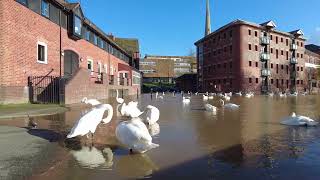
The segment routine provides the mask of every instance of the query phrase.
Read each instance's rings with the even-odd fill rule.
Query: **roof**
[[[237,19],[221,27],[207,36],[204,37],[196,42],[195,45],[197,45],[199,43],[221,31],[222,31],[230,27],[238,25],[246,25],[258,28],[263,28],[263,26],[267,25],[269,26],[274,25],[276,24],[272,21],[268,21],[259,25],[259,24],[254,23],[239,19]],[[280,31],[273,29],[272,32],[273,32],[284,35],[289,37],[293,37],[291,36],[294,35],[289,32],[286,32]],[[304,40],[305,40],[304,38],[300,37],[298,38]]]
[[[272,28],[276,28],[276,24],[272,21],[268,21],[259,25]]]
[[[313,44],[308,44],[310,45],[305,45],[305,49],[317,54],[320,55],[320,46]]]
[[[124,49],[129,53],[131,54],[136,53],[140,51],[139,44],[139,43],[138,39],[128,38],[121,38],[115,37],[113,40],[120,46]]]
[[[193,74],[184,74],[178,77],[177,80],[188,79],[192,80],[190,79],[195,78],[197,77],[197,74],[195,73],[191,73]]]

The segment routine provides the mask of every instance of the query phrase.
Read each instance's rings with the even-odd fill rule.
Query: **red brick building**
[[[122,44],[118,44],[84,16],[79,3],[68,3],[63,0],[0,0],[0,66],[0,103],[13,103],[28,102],[30,97],[30,81],[28,87],[28,77],[35,76],[44,76],[62,77],[66,82],[63,92],[66,104],[77,103],[85,96],[89,98],[106,99],[113,95],[115,89],[121,89],[125,94],[132,95],[140,92],[140,75],[137,64],[139,64],[139,52],[134,52],[130,51]],[[41,87],[42,89],[40,93],[44,93],[46,87]],[[31,85],[36,86],[37,82]]]
[[[307,80],[304,72],[305,70],[305,40],[303,37],[303,32],[300,30],[289,32],[284,32],[276,30],[276,26],[274,22],[270,21],[260,24],[251,23],[241,20],[236,20],[207,35],[195,43],[197,47],[198,73],[198,87],[199,91],[225,91],[223,92],[253,91],[257,93],[265,93],[273,91],[303,91],[307,86]]]

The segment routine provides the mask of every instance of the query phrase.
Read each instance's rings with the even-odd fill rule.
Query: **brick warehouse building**
[[[273,91],[304,90],[306,82],[304,72],[304,59],[305,47],[304,49],[305,39],[302,38],[303,32],[299,30],[288,33],[275,30],[275,24],[271,21],[259,25],[240,20],[237,20],[226,25],[196,42],[197,50],[197,55],[199,63],[198,70],[198,88],[203,91],[241,91],[268,92]]]
[[[0,60],[1,65],[0,74],[0,103],[18,103],[32,101],[44,100],[47,95],[57,94],[55,88],[56,84],[55,80],[60,76],[60,72],[66,84],[60,92],[60,97],[62,91],[66,104],[78,103],[84,95],[89,98],[106,99],[114,95],[114,89],[120,89],[124,94],[132,95],[140,92],[140,80],[141,76],[138,70],[139,58],[139,52],[134,52],[126,48],[124,41],[121,45],[116,43],[113,39],[109,37],[83,15],[80,4],[76,3],[69,3],[63,0],[0,0],[0,16],[1,20],[0,29]],[[56,95],[50,98],[56,99]]]

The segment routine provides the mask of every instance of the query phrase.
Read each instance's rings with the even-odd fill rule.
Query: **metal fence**
[[[28,76],[29,96],[30,102],[33,103],[38,104],[36,103],[43,104],[59,104],[64,103],[64,86],[65,82],[63,78],[52,76],[30,76],[29,78]]]

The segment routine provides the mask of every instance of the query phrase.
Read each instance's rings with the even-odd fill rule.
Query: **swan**
[[[90,132],[93,138],[93,135],[99,123],[102,122],[105,124],[109,123],[111,120],[113,116],[113,109],[111,105],[107,104],[102,104],[96,107],[95,107],[88,113],[81,117],[78,121],[73,127],[70,132],[67,136],[67,138],[72,138],[78,136],[82,136],[86,135]],[[103,119],[103,116],[105,111],[109,112],[107,117]]]
[[[146,126],[141,120],[140,118],[134,118],[130,120],[122,122],[116,126],[116,136],[120,143],[121,143],[125,146],[131,151],[129,152],[139,153],[143,153],[154,148],[159,147],[159,145],[157,144],[152,143],[152,138]]]
[[[94,147],[82,147],[82,149],[78,151],[73,151],[75,150],[70,151],[71,153],[80,165],[86,167],[91,168],[95,168],[103,166],[108,168],[112,166],[113,164],[113,154],[111,149],[109,148],[105,148],[102,152],[96,148]],[[106,159],[105,157],[106,155]]]
[[[163,92],[162,95],[165,96],[165,92]]]
[[[224,108],[232,110],[236,110],[239,109],[240,105],[238,105],[230,103],[225,104],[224,100],[220,99],[220,102]]]
[[[163,100],[164,98],[164,96],[158,96],[160,97],[158,98]]]
[[[93,106],[96,106],[101,104],[102,103],[95,99],[89,99],[86,97],[84,97],[81,102],[87,104],[89,104]]]
[[[152,137],[157,135],[160,134],[160,126],[157,122],[153,124],[148,126],[148,128],[149,132]]]
[[[208,100],[208,96],[204,95],[203,96],[203,100]]]
[[[298,95],[298,93],[296,92],[292,93],[289,93],[288,96],[295,97],[299,96]]]
[[[224,98],[226,101],[230,101],[231,99],[231,97],[226,95],[225,94]]]
[[[305,96],[309,93],[306,92],[301,93],[302,96]]]
[[[205,107],[206,111],[212,112],[216,112],[217,110],[218,109],[214,106],[210,104],[205,104]]]
[[[268,93],[269,98],[270,97],[273,97],[274,95],[274,93],[272,92],[270,93]]]
[[[148,125],[152,125],[156,123],[159,119],[160,115],[160,113],[159,109],[153,106],[149,105],[146,108],[146,112],[147,116],[145,121]]]
[[[116,101],[120,104],[124,103],[124,99],[123,98],[119,98],[119,93],[117,88],[116,93],[117,93],[116,96]]]
[[[214,96],[209,96],[208,99],[210,100],[214,99]]]
[[[183,95],[183,103],[190,103],[190,97],[184,97]]]
[[[314,126],[318,125],[318,122],[317,122],[310,118],[305,116],[299,116],[298,114],[298,116],[294,113],[293,112],[291,116],[286,118],[282,121],[281,120],[281,124],[285,125],[296,126]]]
[[[253,96],[253,94],[249,93],[245,94],[245,97],[248,98],[252,98]]]
[[[198,93],[198,92],[196,92],[195,94],[197,97]]]
[[[156,99],[158,99],[158,94],[160,93],[156,92]]]
[[[279,97],[283,98],[281,97],[286,97],[286,94],[281,92],[279,93]]]
[[[237,92],[239,93],[235,93],[235,95],[240,96],[242,96],[242,92]]]
[[[228,92],[230,93],[225,93],[225,96],[229,96],[230,98],[232,96],[232,92]]]
[[[144,113],[138,109],[137,104],[139,103],[135,102],[129,102],[127,106],[126,103],[123,103],[120,109],[120,112],[122,116],[126,116],[129,117],[134,118],[138,117]]]

